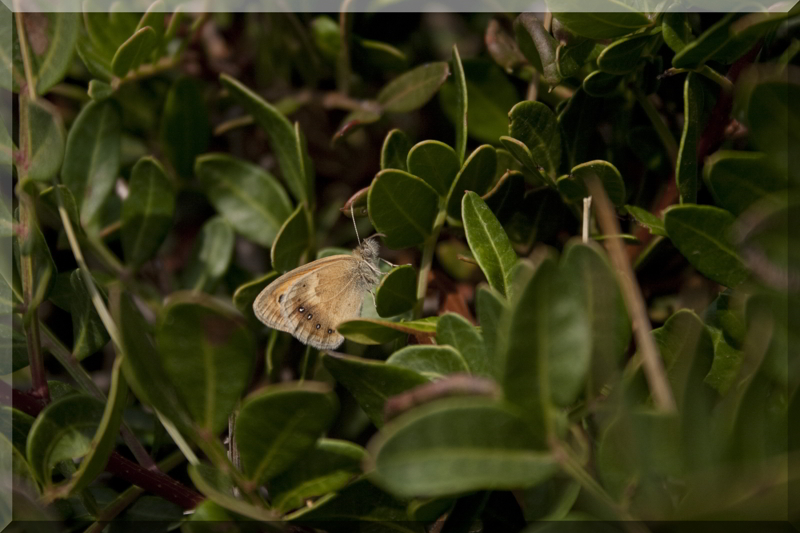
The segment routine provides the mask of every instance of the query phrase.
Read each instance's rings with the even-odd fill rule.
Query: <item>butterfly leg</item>
[[[395,267],[398,266],[382,258],[379,259],[391,267]]]
[[[369,291],[372,297],[374,305],[377,310],[377,305],[376,296],[374,291]]]

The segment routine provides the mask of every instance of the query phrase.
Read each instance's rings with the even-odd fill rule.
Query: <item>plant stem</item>
[[[442,206],[435,220],[432,233],[424,245],[419,269],[417,289],[417,303],[414,310],[414,318],[421,318],[424,300],[427,292],[428,278],[432,265],[436,245],[438,240],[439,234],[446,218],[446,208]]]
[[[82,87],[77,85],[66,83],[59,83],[49,89],[49,92],[81,102],[85,102],[91,99],[86,90]]]
[[[665,149],[674,169],[677,161],[678,145],[674,137],[665,123],[646,95],[638,88],[633,87],[633,92],[637,101],[646,113],[658,135]]]
[[[644,298],[636,281],[635,275],[625,253],[623,242],[618,236],[621,232],[614,210],[602,185],[597,177],[592,175],[585,181],[596,206],[596,218],[603,233],[609,236],[607,248],[618,277],[627,309],[631,318],[637,346],[642,354],[645,375],[656,407],[666,412],[676,412],[676,406],[659,351],[652,334]]]
[[[107,398],[74,356],[60,341],[46,325],[40,325],[43,334],[42,345],[47,348],[50,352],[75,381],[83,391],[104,402]],[[120,427],[120,432],[127,446],[140,465],[151,470],[156,466],[153,460],[125,422],[123,421]]]
[[[26,311],[23,317],[33,389],[33,394],[42,399],[49,402],[49,391],[41,348],[38,313],[38,303],[34,293],[34,261],[32,255],[23,253],[24,240],[33,238],[32,234],[36,229],[35,216],[33,210],[33,201],[27,193],[21,191],[19,200],[20,234],[20,272],[23,294],[23,301]],[[39,283],[47,283],[44,279]]]
[[[14,2],[15,6],[15,16],[20,48],[28,91],[29,97],[31,101],[35,101],[37,97],[36,92],[36,82],[33,74],[30,56],[30,52],[27,44],[26,31],[24,23],[23,14],[20,8],[19,0]]]
[[[96,518],[96,521],[85,530],[85,533],[100,533],[106,526],[113,519],[145,492],[145,490],[135,485],[132,485],[118,496],[102,510]],[[163,472],[167,472],[183,462],[184,458],[183,454],[179,451],[175,451],[157,464],[158,469]]]

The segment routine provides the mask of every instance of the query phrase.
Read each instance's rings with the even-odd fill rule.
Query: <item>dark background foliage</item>
[[[798,69],[797,17],[791,13],[637,13],[412,14],[166,13],[160,0],[145,13],[61,13],[1,13],[3,92],[12,104],[0,135],[3,170],[2,236],[1,337],[5,351],[2,389],[3,465],[12,476],[15,529],[240,531],[275,529],[343,531],[570,531],[583,519],[608,529],[668,529],[664,521],[797,519],[791,497],[797,495],[797,394],[795,214]],[[251,310],[256,295],[280,274],[316,258],[347,252],[357,244],[352,215],[362,237],[380,231],[385,275],[374,295],[365,294],[363,315],[337,326],[347,340],[336,352],[321,353],[259,323]]]

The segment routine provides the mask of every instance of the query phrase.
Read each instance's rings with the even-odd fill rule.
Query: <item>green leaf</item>
[[[112,190],[119,172],[121,140],[121,118],[118,105],[112,101],[89,102],[81,111],[71,127],[67,137],[65,157],[61,175],[63,182],[71,191],[78,205],[83,226],[98,214]]]
[[[80,272],[76,269],[69,273],[65,273],[57,277],[50,298],[55,304],[69,313],[72,319],[73,345],[72,354],[79,361],[92,354],[104,346],[110,338],[95,308]]]
[[[89,83],[87,93],[92,100],[99,101],[109,98],[113,94],[114,90],[108,83],[97,79],[92,79]]]
[[[313,448],[319,437],[333,422],[338,410],[338,402],[328,385],[307,381],[300,385],[294,383],[268,386],[264,391],[254,393],[245,399],[236,420],[235,433],[240,454],[243,474],[260,485],[284,471]]]
[[[237,231],[249,239],[264,246],[270,247],[282,226],[292,213],[291,203],[281,184],[270,174],[257,165],[223,154],[205,154],[196,159],[195,172],[210,201]]]
[[[114,75],[120,78],[124,77],[129,71],[137,69],[150,55],[157,45],[157,35],[153,28],[147,26],[139,29],[119,47],[112,59],[111,68]]]
[[[45,490],[52,490],[54,484],[52,478],[52,470],[59,462],[83,457],[91,452],[93,438],[103,417],[105,404],[100,400],[84,394],[72,394],[51,403],[39,414],[30,431],[27,443],[27,458],[39,482],[45,486]],[[99,450],[106,455],[101,468],[113,448],[114,439],[110,450]],[[116,437],[116,428],[111,436]],[[106,442],[103,448],[108,448]]]
[[[591,59],[598,55],[603,45],[597,44],[591,40],[583,40],[577,39],[577,43],[560,44],[556,50],[556,59],[559,76],[563,78],[568,78],[573,76]]]
[[[497,166],[497,157],[496,150],[488,145],[482,145],[472,152],[457,175],[449,191],[447,203],[447,209],[448,215],[457,221],[461,221],[461,203],[464,192],[473,191],[480,195],[485,194],[493,181]]]
[[[463,357],[471,373],[481,376],[489,376],[492,363],[485,349],[482,336],[473,325],[461,316],[453,313],[446,313],[440,317],[437,326],[436,344],[453,346]]]
[[[447,195],[461,167],[458,156],[451,147],[438,141],[422,141],[410,149],[408,156],[407,165],[409,173],[423,180],[434,189],[443,197]]]
[[[253,520],[260,521],[266,523],[278,521],[278,515],[273,511],[249,503],[234,496],[235,486],[227,473],[205,464],[195,464],[188,467],[188,473],[190,478],[199,491],[216,504],[228,510]]]
[[[558,124],[555,115],[546,105],[539,102],[523,101],[514,106],[509,113],[510,122],[509,135],[525,144],[530,151],[533,159],[538,165],[543,167],[550,177],[555,177],[561,162],[562,148]]]
[[[623,75],[633,71],[638,67],[641,57],[657,37],[653,37],[648,33],[643,34],[638,34],[620,39],[607,46],[600,54],[597,59],[597,63],[600,70],[610,74]]]
[[[615,166],[606,161],[597,160],[584,163],[574,167],[568,177],[559,179],[558,183],[559,189],[570,201],[576,202],[585,197],[589,196],[585,183],[594,176],[599,179],[610,199],[615,206],[622,206],[625,202],[627,196],[623,179]],[[569,189],[566,194],[561,189],[569,184]],[[580,192],[576,197],[575,192]]]
[[[468,373],[470,370],[463,356],[454,348],[447,346],[414,345],[405,347],[395,352],[386,360],[386,364],[404,368],[414,371],[430,379],[436,379],[451,373]]]
[[[452,51],[452,60],[454,76],[457,92],[457,110],[456,131],[456,138],[455,145],[460,165],[463,165],[466,153],[468,124],[468,92],[466,79],[464,70],[458,50],[454,43]]]
[[[435,333],[437,317],[410,321],[404,321],[398,322],[366,318],[350,320],[340,323],[337,329],[343,336],[357,343],[370,345],[383,344],[403,337],[407,335],[431,336]]]
[[[298,131],[294,128],[280,111],[265,101],[258,95],[230,76],[222,74],[219,79],[237,102],[244,107],[247,112],[253,116],[257,124],[264,129],[270,141],[271,148],[277,159],[281,174],[287,186],[297,201],[312,203],[312,195],[314,188],[313,171],[305,149],[305,145],[298,136]]]
[[[435,62],[419,66],[399,76],[386,85],[378,94],[376,99],[386,112],[397,113],[406,113],[420,108],[431,99],[445,81],[449,74],[449,65],[445,62]]]
[[[25,97],[20,99],[20,148],[25,157],[25,162],[28,166],[20,171],[19,162],[17,165],[21,175],[36,181],[49,181],[58,171],[61,166],[64,155],[65,132],[61,117],[57,109],[46,100],[40,99],[34,102]]]
[[[629,205],[625,205],[624,210],[628,212],[635,220],[640,225],[648,229],[652,235],[663,236],[667,236],[663,220],[645,209],[637,206]]]
[[[566,153],[565,169],[571,168],[576,165],[594,159],[603,159],[607,153],[597,147],[606,145],[598,131],[599,120],[603,120],[601,111],[605,104],[602,99],[595,98],[582,88],[578,88],[559,113],[558,120],[562,133],[563,142]]]
[[[496,355],[498,351],[499,338],[502,321],[507,310],[507,303],[504,299],[501,294],[486,286],[479,286],[476,296],[476,308],[481,328],[487,357],[492,357],[491,365],[492,373],[495,378],[502,376],[503,369],[498,368]]]
[[[583,81],[582,86],[585,92],[589,95],[595,97],[605,97],[614,94],[619,88],[622,77],[615,74],[611,74],[598,70],[588,75]]]
[[[376,309],[380,317],[389,317],[401,314],[412,309],[416,304],[417,300],[415,296],[417,277],[415,268],[410,265],[401,265],[394,268],[383,277],[376,291]]]
[[[206,103],[197,80],[187,77],[180,77],[173,83],[168,92],[161,121],[161,138],[166,155],[180,177],[187,179],[193,176],[195,158],[207,150],[211,136],[211,127]]]
[[[675,52],[677,53],[684,49],[694,38],[692,32],[687,13],[679,12],[668,12],[662,16],[662,36],[667,45]]]
[[[787,182],[784,175],[770,169],[765,153],[719,150],[706,159],[703,169],[704,179],[718,205],[726,209],[735,215],[739,215],[756,202],[766,198],[774,199],[775,206],[778,207],[778,200],[772,195],[786,188]]]
[[[586,310],[590,327],[591,361],[590,370],[592,389],[598,392],[618,373],[631,339],[631,324],[615,273],[605,253],[597,244],[591,242],[584,244],[574,243],[568,246],[561,260],[560,268],[567,290],[575,295],[579,306]]]
[[[558,43],[544,27],[541,21],[532,13],[522,13],[515,19],[514,26],[517,41],[522,52],[537,71],[541,73],[544,81],[550,85],[557,85],[561,80],[557,62],[557,51]]]
[[[408,167],[406,163],[411,146],[408,136],[401,130],[397,129],[393,129],[387,135],[384,141],[381,152],[381,170],[394,169],[406,171]]]
[[[47,298],[54,285],[58,272],[49,248],[39,226],[34,220],[29,220],[29,225],[25,229],[27,233],[27,239],[22,241],[16,236],[12,237],[12,248],[13,260],[12,265],[22,265],[21,260],[29,257],[32,262],[32,292],[33,298],[29,305],[29,309],[36,309],[42,301]],[[13,276],[18,276],[15,272]]]
[[[427,378],[415,371],[381,362],[347,355],[326,352],[322,360],[325,367],[338,382],[349,391],[373,423],[378,427],[383,426],[383,411],[386,400],[391,397],[423,384],[430,383]]]
[[[31,495],[39,491],[34,473],[26,458],[26,443],[29,430],[34,421],[33,417],[8,406],[2,406],[0,410],[0,445],[2,445],[0,458],[3,462],[5,474],[12,476],[18,487],[21,485],[30,490]]]
[[[689,73],[684,84],[684,123],[676,166],[676,181],[679,191],[681,203],[695,203],[697,195],[697,143],[701,133],[700,115],[702,111],[703,101],[703,87],[698,78],[699,74],[695,73]]]
[[[65,77],[69,69],[80,29],[80,15],[76,12],[52,12],[46,13],[47,9],[42,9],[41,12],[26,11],[23,16],[26,31],[27,45],[33,83],[39,96],[45,94]],[[20,92],[20,82],[24,80],[24,68],[15,17],[5,9],[2,15],[3,22],[1,31],[4,36],[2,47],[3,58],[1,62],[0,73],[3,87],[14,92]]]
[[[171,226],[175,207],[175,192],[160,163],[152,157],[144,157],[137,162],[132,171],[129,186],[129,192],[122,205],[122,218],[121,235],[123,251],[127,262],[134,268],[138,268],[155,254],[165,239]]]
[[[150,327],[135,306],[129,295],[116,289],[109,292],[109,305],[112,317],[119,328],[121,339],[122,367],[126,380],[139,400],[152,406],[165,416],[182,431],[191,430],[192,420],[178,395],[176,387],[168,378],[163,365],[162,360],[150,335]]]
[[[155,0],[148,8],[139,21],[136,27],[136,31],[146,27],[150,27],[155,31],[156,37],[156,48],[161,48],[166,45],[163,41],[166,30],[165,18],[166,12],[163,0]],[[156,58],[160,57],[162,53],[151,54]]]
[[[639,29],[652,25],[651,21],[647,16],[628,5],[611,0],[604,0],[593,7],[593,13],[584,12],[585,10],[577,0],[551,0],[548,7],[554,11],[554,17],[571,32],[577,35],[593,39],[606,39],[620,37],[634,32]],[[607,2],[609,9],[602,9]]]
[[[311,239],[310,214],[304,204],[300,204],[295,210],[284,222],[275,238],[271,248],[271,261],[274,269],[279,272],[285,272],[296,268],[304,254],[309,250]]]
[[[506,295],[510,294],[511,271],[517,261],[517,257],[502,227],[484,201],[476,194],[468,191],[464,196],[462,202],[462,209],[463,223],[468,244],[490,285],[502,294]]]
[[[712,365],[710,370],[704,379],[705,383],[717,390],[720,396],[725,396],[735,382],[740,372],[741,366],[745,356],[744,352],[733,347],[725,338],[723,331],[716,328],[708,327],[714,347],[714,356]]]
[[[490,61],[479,59],[464,59],[463,66],[466,82],[468,100],[470,104],[467,109],[467,124],[469,136],[483,143],[497,144],[499,138],[508,132],[508,112],[519,99],[517,90],[503,71]],[[456,125],[460,119],[457,103],[458,89],[454,80],[447,80],[440,90],[439,101],[446,116]]]
[[[306,500],[343,489],[351,479],[360,474],[362,470],[361,465],[367,453],[362,447],[346,441],[323,438],[317,441],[314,448],[304,456],[303,460],[295,463],[293,467],[272,479],[269,484],[271,500],[274,507],[284,513],[290,510],[304,507]]]
[[[330,497],[319,499],[312,507],[300,510],[288,516],[287,520],[319,529],[323,528],[330,533],[353,533],[353,524],[364,524],[362,530],[378,533],[424,533],[425,529],[423,525],[410,522],[406,510],[406,504],[371,484],[366,478],[361,478]]]
[[[423,243],[431,236],[435,219],[439,208],[439,198],[436,190],[416,176],[399,170],[390,169],[379,172],[374,179],[370,188],[368,199],[368,209],[371,222],[377,231],[386,235],[384,242],[387,247],[394,249],[411,247]]]
[[[278,272],[272,271],[262,276],[239,286],[233,294],[233,303],[240,313],[252,321],[256,319],[253,310],[253,303],[262,290],[279,276]]]
[[[541,172],[545,170],[544,168],[539,166],[534,160],[530,150],[524,143],[511,137],[503,136],[499,140],[508,151],[522,166],[522,172],[528,182],[532,185],[537,187],[543,185],[553,185],[554,181],[549,177],[543,176]]]
[[[735,218],[728,212],[718,208],[709,206],[685,205],[672,207],[665,212],[664,223],[667,232],[674,245],[699,272],[712,280],[729,287],[733,287],[741,283],[748,277],[748,273],[741,259],[730,243],[730,234]]]
[[[112,81],[113,75],[111,71],[111,60],[113,56],[113,51],[107,55],[104,50],[99,49],[88,35],[80,35],[77,42],[76,50],[78,55],[91,75],[105,83]],[[87,14],[87,22],[92,15]]]
[[[368,446],[375,482],[401,497],[426,496],[442,496],[478,490],[516,489],[535,485],[547,479],[557,471],[558,467],[549,452],[534,451],[538,438],[517,414],[503,404],[484,399],[452,398],[422,406],[388,424]]]
[[[503,175],[490,191],[482,197],[494,214],[502,224],[506,223],[519,209],[523,202],[525,194],[525,179],[523,173],[516,171],[509,171]]]
[[[188,264],[182,275],[182,287],[211,292],[228,269],[233,255],[235,240],[235,235],[232,227],[219,215],[208,220],[202,227],[199,234],[196,238]]]
[[[0,324],[0,350],[7,355],[0,363],[0,375],[5,376],[29,365],[26,336],[21,326],[17,327]],[[3,310],[8,316],[11,312],[10,299],[8,303],[9,306],[7,311]],[[4,281],[0,284],[5,285]],[[22,451],[24,455],[24,446]]]
[[[160,313],[155,336],[158,351],[166,375],[197,426],[212,434],[217,434],[226,426],[229,415],[249,383],[253,371],[256,349],[253,336],[239,315],[207,296],[197,293],[173,293]]]
[[[109,62],[118,48],[133,32],[134,28],[125,27],[118,18],[110,16],[108,4],[104,4],[101,0],[85,0],[83,4],[84,20],[89,38],[94,46],[102,56],[106,57]]]
[[[732,63],[755,45],[757,41],[778,24],[786,15],[785,11],[772,13],[752,13],[744,16],[740,13],[729,13],[704,32],[695,40],[687,44],[674,56],[672,64],[676,68],[695,69],[712,60],[727,64]]]

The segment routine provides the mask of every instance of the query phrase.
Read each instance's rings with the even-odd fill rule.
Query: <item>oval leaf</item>
[[[45,100],[40,99],[35,102],[29,101],[26,97],[20,99],[20,147],[25,157],[26,168],[22,170],[22,175],[36,181],[49,181],[58,171],[61,166],[64,156],[65,136],[63,121],[57,109]]]
[[[468,244],[490,285],[504,295],[508,295],[510,291],[511,271],[517,261],[517,257],[501,225],[484,201],[476,194],[468,191],[462,199],[462,214],[464,227]]]
[[[395,352],[386,360],[387,364],[412,370],[430,379],[436,379],[448,374],[457,373],[466,373],[470,371],[464,358],[456,349],[449,346],[437,346],[415,345],[403,348]]]
[[[376,291],[376,310],[381,317],[395,316],[410,310],[416,305],[416,287],[417,277],[415,268],[410,265],[402,265],[393,269],[383,277]]]
[[[554,13],[554,17],[571,32],[577,35],[594,39],[606,39],[624,36],[652,24],[651,20],[644,14],[627,5],[610,0],[604,0],[593,6],[593,13],[585,12],[585,6],[576,0],[550,0],[547,5]],[[607,4],[607,9],[602,9],[603,4]]]
[[[431,336],[435,333],[437,317],[411,321],[395,322],[391,321],[365,318],[345,321],[339,324],[337,328],[340,334],[355,342],[368,345],[383,344],[401,338],[405,335]]]
[[[738,216],[754,203],[786,188],[787,182],[783,174],[773,171],[769,166],[766,154],[758,152],[747,152],[719,150],[707,158],[703,166],[704,179],[712,193],[717,204]],[[776,199],[775,206],[779,206]]]
[[[387,134],[381,152],[381,170],[394,169],[406,171],[408,154],[411,148],[411,143],[406,134],[402,130],[394,129]]]
[[[531,152],[533,160],[551,176],[555,176],[561,163],[562,147],[558,124],[555,116],[548,106],[539,102],[523,101],[514,106],[509,113],[510,124],[509,129],[509,135],[525,144]]]
[[[161,122],[161,137],[165,152],[179,176],[187,179],[193,176],[195,158],[207,150],[211,136],[211,128],[206,103],[197,80],[187,77],[180,77],[172,85],[168,91]]]
[[[461,221],[461,201],[465,191],[473,191],[480,195],[485,194],[494,179],[497,166],[497,157],[496,150],[487,144],[477,148],[469,157],[457,175],[448,195],[447,208],[448,215],[457,221]]]
[[[430,100],[449,75],[449,65],[445,62],[436,62],[419,66],[397,77],[384,87],[377,96],[377,100],[386,112],[405,113],[418,109]]]
[[[385,170],[378,173],[372,183],[368,198],[368,207],[370,219],[377,231],[386,235],[385,242],[386,246],[394,249],[410,247],[423,243],[430,237],[439,206],[439,198],[436,190],[419,178],[403,171],[395,170]]]
[[[182,283],[183,287],[207,291],[211,291],[228,269],[233,255],[235,240],[235,235],[232,227],[221,216],[216,216],[206,222],[201,229],[197,237],[187,266],[182,274]]]
[[[632,36],[620,39],[607,46],[600,54],[597,59],[597,63],[600,70],[610,74],[623,75],[633,71],[638,67],[640,58],[654,40],[649,34],[637,35]]]
[[[409,151],[407,165],[409,173],[420,178],[437,191],[440,196],[446,196],[459,171],[460,165],[456,152],[449,146],[438,141],[428,141],[419,142]]]
[[[472,324],[461,316],[453,313],[447,313],[439,317],[436,339],[438,344],[452,346],[462,355],[468,366],[470,372],[477,375],[486,376],[490,373],[491,362],[486,353],[482,336]]]
[[[271,259],[273,268],[279,272],[286,272],[297,267],[304,253],[308,251],[311,237],[310,214],[302,203],[285,221],[274,240],[271,250]]]
[[[152,28],[147,26],[138,30],[118,48],[112,60],[111,65],[112,72],[115,76],[120,78],[125,76],[129,71],[137,69],[147,58],[156,46],[157,42],[156,31]]]

